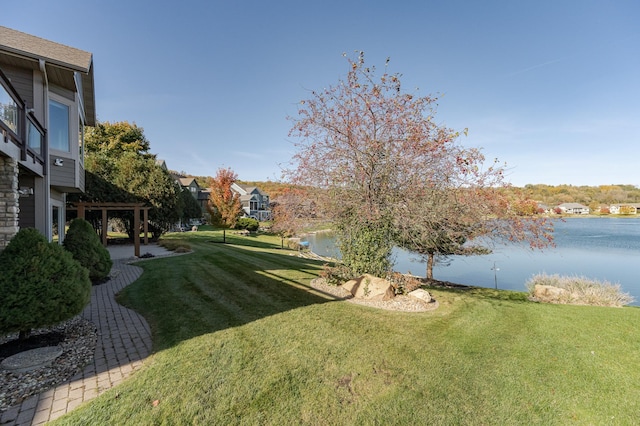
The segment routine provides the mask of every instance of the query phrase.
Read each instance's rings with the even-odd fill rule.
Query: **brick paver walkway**
[[[144,359],[150,354],[152,342],[149,326],[142,316],[118,304],[115,300],[115,294],[141,276],[142,268],[127,264],[125,259],[114,260],[112,271],[112,279],[104,284],[92,287],[91,303],[83,311],[82,316],[96,325],[98,336],[93,363],[87,366],[84,370],[69,381],[47,391],[24,400],[21,404],[4,412],[0,418],[0,425],[38,425],[55,419],[72,410],[85,401],[92,399],[122,381],[142,365]]]

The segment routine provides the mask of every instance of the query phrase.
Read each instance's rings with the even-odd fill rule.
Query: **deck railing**
[[[30,159],[35,163],[41,164],[45,175],[47,172],[47,163],[46,159],[48,154],[46,131],[42,125],[37,119],[32,111],[27,109],[25,103],[20,97],[18,93],[4,73],[0,69],[0,131],[3,134],[5,143],[14,143],[20,150],[20,160],[23,161]]]

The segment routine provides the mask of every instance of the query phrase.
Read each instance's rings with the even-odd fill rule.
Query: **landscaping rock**
[[[346,282],[341,286],[352,294],[354,298],[358,298],[372,300],[389,300],[395,297],[395,292],[391,283],[384,279],[368,274]]]
[[[423,300],[428,303],[431,302],[432,298],[429,292],[423,289],[416,289],[416,290],[409,292],[408,295],[415,298]]]
[[[63,353],[61,346],[46,346],[48,347],[36,348],[22,352],[4,359],[0,365],[1,365],[3,369],[16,373],[20,373],[32,370],[39,367],[48,366],[58,357]]]

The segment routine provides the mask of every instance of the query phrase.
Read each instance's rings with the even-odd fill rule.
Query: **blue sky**
[[[592,185],[626,183],[640,186],[640,2],[575,0],[499,1],[311,1],[123,1],[20,0],[3,3],[0,25],[92,52],[94,57],[98,120],[132,122],[142,126],[154,152],[172,169],[198,175],[214,175],[219,167],[231,167],[242,180],[279,180],[281,167],[294,153],[286,116],[296,115],[296,103],[309,97],[309,91],[334,84],[349,71],[343,52],[365,51],[368,63],[382,69],[386,56],[391,58],[389,71],[403,73],[403,86],[422,95],[441,94],[436,120],[456,130],[469,129],[469,134],[460,141],[467,147],[482,147],[488,160],[496,158],[508,164],[508,180],[519,187],[529,183]]]

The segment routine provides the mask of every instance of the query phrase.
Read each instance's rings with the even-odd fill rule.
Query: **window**
[[[51,149],[68,152],[70,152],[70,137],[69,115],[70,111],[68,106],[54,100],[49,100],[49,145]]]
[[[28,134],[27,138],[28,142],[28,146],[35,152],[40,155],[42,155],[42,151],[41,149],[43,136],[35,125],[30,121],[28,121],[28,125],[27,130]]]

